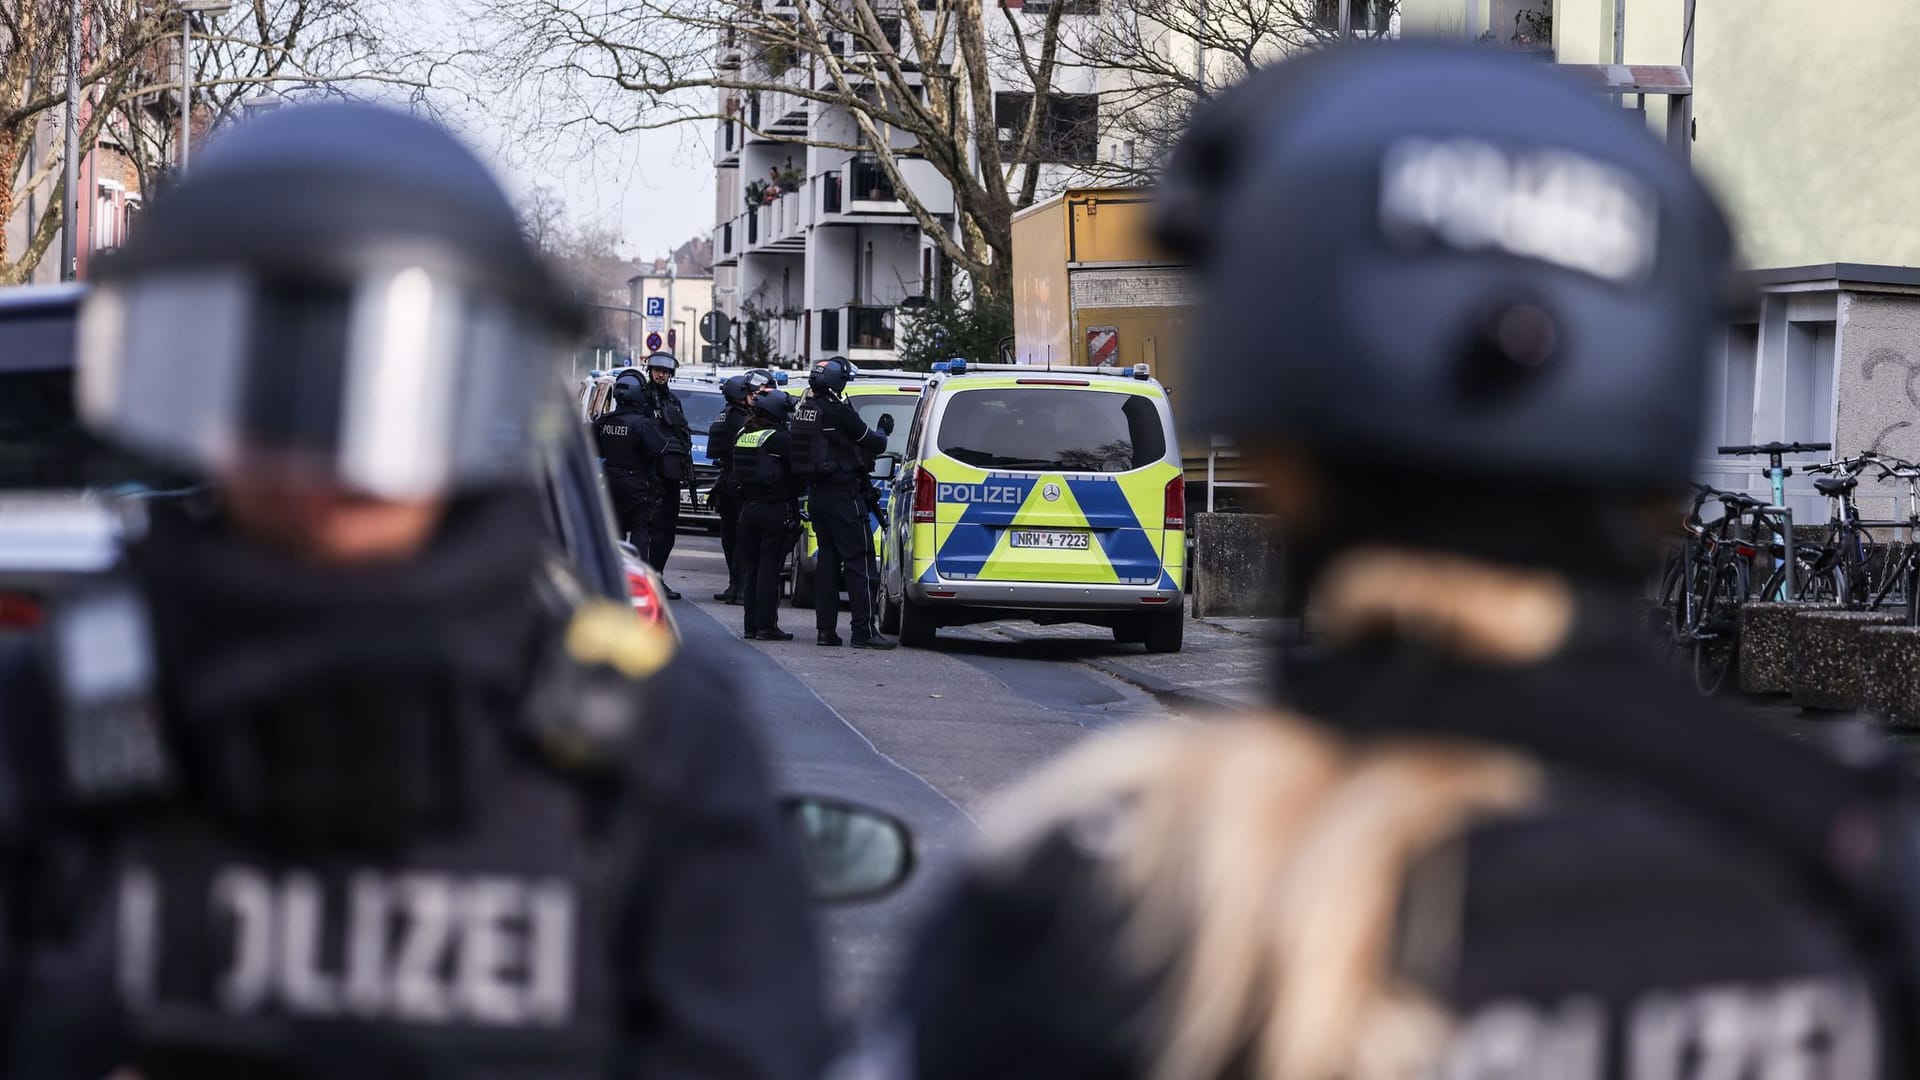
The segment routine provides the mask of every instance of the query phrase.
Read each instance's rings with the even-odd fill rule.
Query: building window
[[[92,238],[94,250],[110,249],[119,245],[121,217],[115,203],[113,191],[104,187],[97,190],[92,224]]]
[[[1835,324],[1830,321],[1788,323],[1784,387],[1783,441],[1832,442],[1834,416],[1834,397]]]
[[[1354,34],[1365,34],[1384,26],[1385,17],[1376,22],[1376,14],[1387,5],[1385,0],[1314,0],[1313,11],[1314,23],[1319,29],[1330,32],[1338,32],[1342,4],[1348,5],[1350,28]]]
[[[1032,106],[1032,93],[1002,92],[995,95],[995,120],[1002,156],[1010,160],[1073,163],[1091,163],[1097,160],[1097,139],[1098,95],[1050,95],[1030,153],[1021,153],[1019,142]]]
[[[1100,10],[1099,0],[1026,0],[1023,9],[1026,14],[1035,16],[1046,17],[1056,5],[1060,7],[1063,15],[1098,15]]]
[[[840,351],[840,311],[836,309],[819,311],[820,335],[820,349],[829,354]]]
[[[1716,431],[1721,445],[1748,445],[1753,439],[1753,415],[1759,351],[1759,326],[1749,323],[1730,326],[1727,332],[1721,390],[1717,400],[1720,404],[1720,422],[1711,429]]]

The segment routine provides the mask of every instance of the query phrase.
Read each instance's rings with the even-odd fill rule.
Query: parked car
[[[74,331],[84,286],[0,288],[0,627],[30,625],[39,619],[41,599],[73,577],[111,571],[124,543],[142,527],[146,501],[158,498],[212,500],[208,489],[95,439],[78,420],[73,399]],[[632,604],[641,616],[674,626],[656,575],[631,575],[614,535],[603,481],[582,429],[577,429],[543,462],[542,483],[548,522],[559,554],[592,594]]]
[[[1185,486],[1168,395],[1142,365],[1127,369],[953,363],[936,366],[906,435],[901,466],[892,480],[894,512],[882,551],[881,628],[910,645],[928,645],[939,627],[1003,618],[1108,626],[1117,641],[1143,643],[1152,652],[1176,652],[1182,647],[1185,564]]]

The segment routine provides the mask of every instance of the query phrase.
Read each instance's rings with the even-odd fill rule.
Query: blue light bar
[[[944,361],[936,362],[931,365],[932,370],[937,373],[948,374],[962,374],[966,372],[967,362],[964,357],[957,357]]]
[[[1149,378],[1149,368],[1148,364],[1141,362],[1132,366],[1132,373],[1134,378],[1143,380]]]

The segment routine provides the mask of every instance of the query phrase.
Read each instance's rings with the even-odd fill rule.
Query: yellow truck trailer
[[[1014,362],[1041,366],[1128,365],[1145,362],[1170,395],[1190,486],[1205,483],[1209,445],[1183,422],[1181,389],[1186,375],[1182,357],[1195,295],[1193,272],[1156,246],[1150,234],[1151,193],[1145,188],[1076,188],[1018,213],[1013,220]],[[1242,480],[1236,459],[1216,460],[1219,481]]]

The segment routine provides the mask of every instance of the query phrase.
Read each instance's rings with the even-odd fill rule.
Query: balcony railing
[[[899,196],[893,182],[876,159],[868,158],[855,158],[849,170],[852,200],[858,202],[899,202]]]
[[[847,346],[849,350],[890,351],[894,349],[894,309],[890,307],[857,306],[846,308],[847,334]]]

